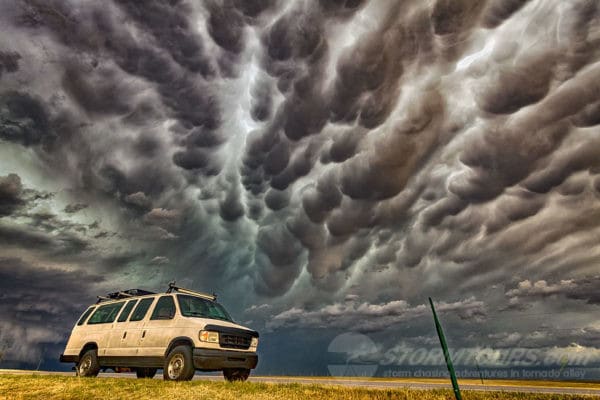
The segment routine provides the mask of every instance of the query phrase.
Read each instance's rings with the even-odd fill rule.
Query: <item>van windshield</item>
[[[216,302],[207,300],[199,297],[178,294],[177,297],[181,312],[182,315],[188,317],[195,317],[215,319],[233,322],[233,320],[223,306]]]

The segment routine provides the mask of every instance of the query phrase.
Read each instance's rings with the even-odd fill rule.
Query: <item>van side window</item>
[[[172,296],[163,296],[159,298],[159,299],[155,307],[150,319],[152,320],[156,320],[173,319],[175,314],[175,306],[174,301]]]
[[[118,313],[122,307],[125,303],[121,302],[119,303],[109,304],[98,307],[89,320],[86,324],[93,324],[112,323],[115,319]]]
[[[130,314],[133,308],[137,302],[139,300],[135,299],[137,300],[131,300],[128,302],[119,316],[117,322],[122,322],[126,321]]]
[[[81,326],[86,321],[90,314],[94,311],[95,307],[89,307],[81,317],[77,323],[78,326]]]
[[[134,311],[130,319],[130,321],[138,321],[142,320],[145,316],[149,308],[153,302],[155,298],[145,298],[141,300],[140,301]]]

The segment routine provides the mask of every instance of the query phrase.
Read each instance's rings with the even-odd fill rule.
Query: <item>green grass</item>
[[[234,400],[323,399],[332,400],[343,399],[360,400],[365,399],[390,400],[394,399],[411,400],[450,400],[454,398],[451,390],[374,389],[354,388],[326,385],[282,384],[258,383],[249,382],[235,383],[203,381],[181,382],[168,382],[156,379],[150,380],[111,378],[81,378],[65,376],[19,375],[0,375],[0,399],[121,399],[187,399]],[[514,399],[531,400],[555,400],[562,399],[571,400],[589,398],[582,396],[469,391],[463,393],[463,400],[497,399],[502,400]]]
[[[559,388],[571,388],[600,389],[600,382],[596,381],[587,381],[541,380],[516,380],[484,379],[484,385],[503,386],[536,387]],[[320,377],[310,376],[293,376],[294,379],[327,380],[354,381],[385,382],[421,383],[450,384],[449,378],[420,378],[416,377],[412,378],[376,377],[338,377],[324,376]],[[480,379],[459,379],[458,380],[459,385],[477,386],[482,384]],[[269,375],[269,379],[277,380],[279,379],[284,380],[289,377],[283,376],[276,377]]]

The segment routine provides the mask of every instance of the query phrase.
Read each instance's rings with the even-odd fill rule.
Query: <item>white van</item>
[[[246,380],[258,361],[257,350],[259,333],[235,323],[224,308],[216,300],[216,296],[196,292],[178,287],[171,283],[166,293],[159,294],[136,289],[112,293],[105,297],[99,297],[98,302],[85,311],[74,327],[60,361],[76,363],[76,374],[83,377],[97,376],[100,370],[135,371],[138,378],[152,378],[161,367],[165,380],[190,380],[196,371],[222,371],[226,380]]]

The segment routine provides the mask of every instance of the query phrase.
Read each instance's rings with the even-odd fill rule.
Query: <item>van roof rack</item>
[[[215,301],[216,301],[217,297],[217,296],[214,292],[212,295],[183,288],[176,286],[175,281],[173,281],[169,283],[169,287],[166,292],[167,293],[171,293],[174,291],[176,291],[183,294],[187,294],[200,297],[208,300]]]
[[[123,299],[147,295],[156,294],[155,292],[139,289],[130,289],[126,290],[110,293],[105,296],[98,296],[98,303],[105,301]]]

